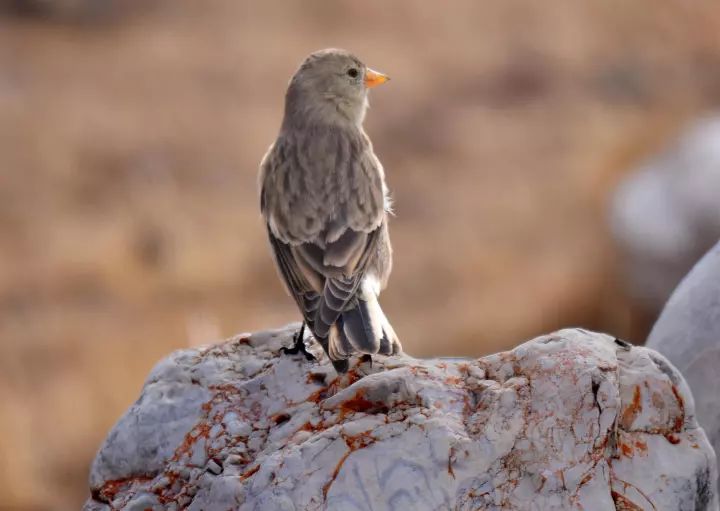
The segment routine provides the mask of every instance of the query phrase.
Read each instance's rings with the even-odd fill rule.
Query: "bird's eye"
[[[348,76],[355,78],[358,76],[358,71],[356,68],[352,68],[347,71]]]

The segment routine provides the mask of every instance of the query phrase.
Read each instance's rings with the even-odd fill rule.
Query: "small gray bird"
[[[311,358],[305,349],[303,337],[305,324],[320,343],[338,372],[345,372],[349,366],[347,360],[351,355],[395,354],[401,351],[399,340],[378,303],[378,295],[386,285],[391,269],[391,251],[387,223],[390,204],[383,169],[362,126],[368,104],[368,89],[388,81],[387,76],[369,68],[349,52],[338,49],[326,49],[310,54],[291,79],[286,93],[284,119],[278,136],[260,164],[261,210],[266,223],[271,247],[280,275],[298,306],[304,321],[290,353],[301,351]]]

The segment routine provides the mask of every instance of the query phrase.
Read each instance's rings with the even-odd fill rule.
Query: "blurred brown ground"
[[[0,509],[77,510],[85,496],[88,465],[102,437],[137,394],[150,367],[171,350],[245,331],[276,326],[299,319],[275,276],[258,214],[256,165],[279,128],[285,83],[306,53],[327,46],[346,47],[394,78],[389,85],[373,92],[366,125],[387,172],[398,212],[391,226],[396,255],[395,272],[382,303],[411,355],[482,355],[561,326],[582,325],[642,342],[645,326],[616,283],[615,256],[605,226],[606,199],[625,169],[672,136],[688,119],[720,101],[720,10],[716,1],[605,0],[541,2],[522,0],[434,2],[251,2],[228,0],[134,2],[100,19],[81,19],[73,11],[83,0],[68,1],[48,18],[6,14],[0,18],[0,496]]]

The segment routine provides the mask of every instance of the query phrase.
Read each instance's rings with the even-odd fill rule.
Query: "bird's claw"
[[[288,355],[295,355],[301,352],[308,361],[316,360],[315,356],[307,350],[306,346],[304,342],[304,329],[305,325],[303,324],[300,329],[293,338],[293,347],[282,347],[281,350],[282,353]]]
[[[300,343],[295,343],[293,347],[285,347],[281,348],[281,353],[288,355],[295,355],[301,352],[308,361],[316,360],[313,354],[308,351],[307,350],[302,340]]]

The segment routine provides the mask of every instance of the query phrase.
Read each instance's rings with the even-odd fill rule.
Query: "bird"
[[[303,352],[308,359],[312,359],[304,344],[304,330],[307,325],[339,374],[348,371],[350,357],[357,355],[371,362],[374,354],[393,355],[403,351],[398,337],[378,303],[378,296],[386,286],[392,267],[392,251],[388,229],[392,206],[383,168],[363,127],[370,89],[387,82],[390,77],[368,67],[352,53],[341,49],[329,48],[309,54],[290,80],[285,97],[284,115],[277,137],[261,160],[259,173],[260,207],[278,273],[301,313],[303,321],[294,339],[294,348],[285,348],[285,353]]]

